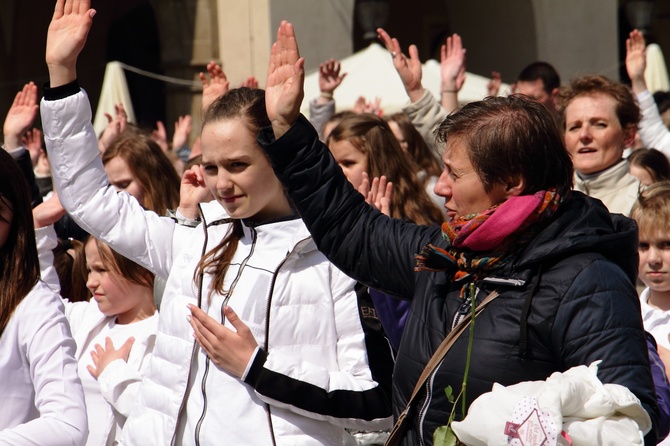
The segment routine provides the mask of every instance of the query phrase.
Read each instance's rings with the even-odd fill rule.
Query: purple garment
[[[665,371],[665,367],[657,351],[656,341],[650,333],[645,332],[648,347],[649,357],[656,394],[659,413],[658,440],[661,441],[667,437],[670,430],[670,385]]]
[[[373,301],[377,315],[383,327],[387,337],[394,351],[397,352],[410,308],[412,302],[394,297],[370,288],[369,293]]]

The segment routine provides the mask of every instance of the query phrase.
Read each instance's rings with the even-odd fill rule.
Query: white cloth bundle
[[[650,418],[635,395],[623,386],[615,384],[603,384],[597,377],[598,360],[588,366],[574,367],[563,373],[556,372],[545,381],[522,382],[508,387],[495,383],[492,391],[482,395],[471,404],[466,418],[461,422],[454,422],[452,427],[461,442],[469,446],[501,445],[548,446],[561,445],[586,446],[609,445],[643,445],[643,437],[651,428]]]

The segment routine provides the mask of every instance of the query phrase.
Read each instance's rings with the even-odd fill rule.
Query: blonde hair
[[[659,232],[666,233],[670,233],[670,181],[663,181],[653,184],[640,192],[638,199],[633,207],[631,214],[631,218],[635,219],[638,225],[639,232],[647,234]]]

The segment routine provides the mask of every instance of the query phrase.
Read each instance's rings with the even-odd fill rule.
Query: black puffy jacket
[[[512,261],[477,283],[480,299],[496,288],[501,295],[477,318],[467,392],[467,405],[481,394],[490,391],[494,382],[509,386],[522,381],[545,380],[551,373],[602,360],[597,374],[603,382],[620,384],[630,389],[640,400],[651,417],[653,429],[645,438],[645,444],[655,444],[658,412],[637,295],[633,284],[637,273],[637,230],[634,222],[624,217],[611,215],[601,202],[574,191],[560,207],[556,215]],[[446,247],[440,228],[420,226],[388,218],[366,204],[360,194],[352,188],[308,121],[302,116],[283,137],[274,142],[271,128],[259,133],[258,141],[268,154],[275,170],[322,252],[345,273],[376,289],[399,296],[414,296],[398,355],[393,380],[393,402],[396,415],[403,409],[423,368],[450,329],[455,316],[462,304],[459,294],[462,283],[454,284],[446,273],[414,272],[416,254],[427,242]],[[432,444],[433,432],[439,426],[446,424],[451,408],[443,390],[448,386],[460,390],[464,370],[468,336],[464,335],[452,347],[418,405],[406,444]]]

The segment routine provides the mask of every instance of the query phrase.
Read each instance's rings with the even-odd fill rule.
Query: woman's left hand
[[[191,315],[189,321],[194,331],[194,337],[201,347],[217,366],[241,379],[258,344],[250,330],[239,318],[232,308],[227,306],[223,309],[225,317],[237,331],[231,330],[211,317],[197,306],[188,305]]]

